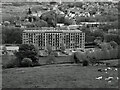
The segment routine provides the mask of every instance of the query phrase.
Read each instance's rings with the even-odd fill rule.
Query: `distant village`
[[[32,43],[36,45],[37,44],[41,49],[43,48],[45,44],[41,41],[39,40],[39,44],[38,45],[38,41],[35,41],[32,35],[35,33],[34,30],[39,30],[40,33],[37,33],[40,35],[42,29],[43,30],[47,30],[51,33],[49,34],[55,36],[62,30],[64,30],[69,32],[69,30],[72,30],[74,33],[74,30],[77,30],[77,33],[74,35],[77,35],[79,31],[79,35],[82,35],[83,39],[78,39],[78,43],[74,44],[69,42],[69,43],[64,43],[68,49],[78,47],[75,45],[79,44],[79,47],[85,48],[86,43],[90,43],[94,41],[96,37],[103,37],[103,33],[118,33],[117,24],[117,18],[118,14],[117,5],[116,3],[108,2],[79,2],[75,1],[70,3],[66,2],[62,3],[61,1],[58,2],[53,1],[49,2],[34,2],[35,6],[33,5],[32,7],[32,4],[28,5],[30,3],[23,4],[22,2],[21,4],[15,3],[11,3],[12,8],[15,4],[15,7],[17,4],[22,7],[22,6],[26,5],[27,6],[25,10],[22,11],[23,15],[20,16],[16,15],[13,21],[10,17],[7,21],[3,16],[3,22],[1,22],[1,24],[6,30],[6,27],[18,28],[24,30],[21,32],[22,36],[22,37],[19,38],[22,39],[18,42],[17,43],[18,39],[16,42],[9,43],[9,41],[7,41],[7,37],[4,38],[6,38],[3,43],[4,44],[8,45],[21,44],[28,44]],[[57,45],[57,43],[53,42],[53,38],[47,38],[50,39],[52,44],[51,43],[52,47],[54,43]],[[53,35],[51,30],[57,30],[56,34]],[[5,8],[8,3],[3,3],[3,7]],[[9,10],[10,13],[14,12],[12,13],[18,12]],[[42,38],[41,40],[44,40],[44,37],[41,36]],[[31,32],[31,29],[33,34],[28,34]],[[73,37],[71,33],[69,37]],[[60,45],[60,46],[62,45],[58,42],[58,45]],[[16,50],[18,50],[18,48],[16,45]],[[68,42],[69,41],[62,41],[64,42]],[[71,42],[71,38],[69,38],[70,40]],[[54,47],[59,47],[59,46],[56,46]],[[73,41],[76,39],[72,38],[74,39]],[[83,42],[81,43],[79,43],[79,42]],[[3,12],[6,13],[8,12]],[[46,38],[46,33],[45,36]],[[73,36],[76,37],[78,36]]]

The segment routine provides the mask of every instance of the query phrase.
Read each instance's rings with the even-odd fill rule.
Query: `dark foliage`
[[[53,11],[48,11],[50,12],[46,12],[41,15],[40,19],[41,19],[47,22],[49,27],[56,27],[57,19],[57,14]]]
[[[25,67],[28,67],[33,66],[32,60],[29,58],[25,58],[21,61],[21,65]]]
[[[76,2],[75,1],[74,6],[81,8],[82,8],[83,4],[82,2]]]
[[[68,18],[65,18],[64,20],[64,24],[67,25],[72,25],[73,24],[73,20]]]
[[[19,52],[18,52],[15,54],[16,56],[20,61],[20,62],[25,58],[30,58],[31,59],[33,63],[38,63],[39,58],[38,57],[38,51],[35,47],[34,45],[30,44],[22,44],[19,48]]]
[[[47,27],[48,25],[48,23],[47,22],[43,20],[39,20],[39,21],[34,22],[35,27]]]
[[[22,42],[22,34],[23,30],[19,28],[13,27],[3,27],[2,30],[2,43],[5,44],[3,43],[10,44],[21,44]]]
[[[4,69],[9,68],[13,68],[21,66],[20,65],[19,61],[16,57],[9,60],[9,61],[4,64],[3,64],[2,68]]]
[[[88,66],[89,64],[89,62],[85,60],[83,62],[83,66]]]
[[[65,19],[64,15],[57,15],[57,23],[64,23],[64,19]]]
[[[106,34],[104,37],[107,42],[114,41],[119,45],[120,45],[120,35],[114,34]]]
[[[79,59],[77,57],[75,53],[74,56],[74,62],[76,63],[80,63]]]

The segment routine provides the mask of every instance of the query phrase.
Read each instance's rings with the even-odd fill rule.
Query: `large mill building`
[[[77,30],[24,30],[23,35],[23,44],[33,44],[39,47],[40,50],[43,50],[47,48],[45,47],[49,44],[52,48],[54,50],[60,50],[63,43],[66,49],[84,48],[85,46],[85,33],[81,32],[83,31]]]

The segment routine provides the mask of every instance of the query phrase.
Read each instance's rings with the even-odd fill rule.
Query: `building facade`
[[[33,44],[38,47],[39,47],[40,50],[42,50],[46,49],[47,45],[50,45],[51,46],[53,50],[60,50],[62,46],[63,45],[64,45],[66,49],[71,49],[80,48],[84,48],[85,46],[85,33],[84,33],[79,30],[24,30],[23,35],[23,44]]]

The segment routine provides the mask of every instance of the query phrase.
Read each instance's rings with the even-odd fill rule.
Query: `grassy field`
[[[3,74],[2,78],[3,82],[2,83],[3,88],[40,88],[117,88],[118,86],[118,80],[116,79],[118,75],[118,72],[114,70],[116,69],[113,67],[112,66],[112,70],[108,70],[106,74],[103,70],[103,72],[99,72],[98,69],[104,69],[108,67],[104,66],[90,66],[84,67],[79,64],[54,64],[50,65],[46,65],[35,67],[23,68],[19,68],[3,69],[2,76]],[[66,62],[70,61],[71,58],[69,57],[57,57],[56,60],[56,62],[63,63],[61,62]],[[12,59],[16,57],[12,56],[4,56],[2,62],[2,64],[4,64],[8,62]],[[48,58],[46,57],[40,57],[40,63],[44,64]],[[109,82],[104,79],[110,76],[113,77],[110,84]],[[97,77],[99,77],[101,76],[104,78],[100,80],[96,80]]]
[[[101,66],[93,66],[83,67],[79,65],[73,64],[59,64],[57,65],[49,65],[37,67],[23,68],[19,68],[7,69],[3,70],[3,80],[2,84],[3,88],[118,88],[118,81],[116,78],[118,74],[118,73],[116,70],[115,72],[113,67],[111,71],[110,69],[107,74],[104,72],[100,72],[99,73],[98,68],[104,69],[107,67]],[[108,77],[109,76],[114,77],[114,79],[110,81],[112,82],[110,83],[104,79]],[[101,76],[104,78],[100,80],[96,80],[97,76],[98,77]]]

